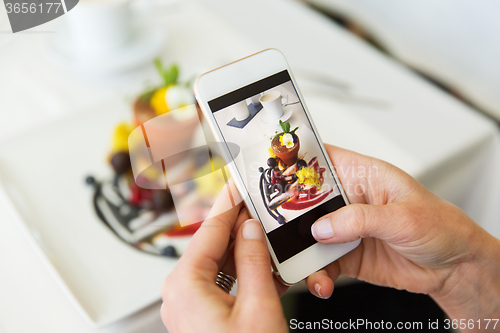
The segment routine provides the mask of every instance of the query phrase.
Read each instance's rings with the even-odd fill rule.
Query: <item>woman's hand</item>
[[[469,308],[466,319],[492,315],[491,310],[496,309],[496,319],[500,316],[499,300],[492,302],[495,296],[500,300],[500,282],[489,284],[500,276],[498,261],[500,257],[499,242],[469,218],[463,211],[434,195],[405,172],[385,162],[328,145],[327,150],[351,204],[325,216],[312,226],[312,233],[317,240],[326,244],[343,243],[363,238],[360,246],[324,269],[309,276],[306,281],[311,292],[320,297],[329,297],[333,291],[333,280],[342,275],[357,278],[374,284],[407,290],[411,292],[429,294],[450,313],[456,314],[458,309]],[[480,285],[486,283],[491,289],[486,293],[479,295]]]
[[[231,208],[231,202],[242,202],[233,186],[226,185],[214,206],[211,213],[212,217],[203,222],[173,271],[165,280],[162,287],[163,303],[161,313],[163,321],[170,332],[284,332],[288,331],[279,297],[285,292],[286,288],[275,279],[271,271],[269,254],[260,223],[254,220],[248,220],[248,215],[241,203]],[[220,271],[238,278],[238,291],[236,297],[227,293],[215,284],[217,273]],[[235,242],[231,242],[232,234]]]

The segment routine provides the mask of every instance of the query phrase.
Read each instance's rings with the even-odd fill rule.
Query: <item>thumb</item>
[[[245,303],[252,298],[259,300],[273,296],[278,300],[279,298],[274,284],[270,261],[269,251],[267,247],[264,234],[260,222],[253,219],[249,219],[240,226],[236,239],[234,251],[235,263],[238,280],[238,294]]]
[[[324,216],[315,222],[311,228],[312,233],[315,239],[322,243],[328,244],[335,243],[345,243],[354,241],[360,238],[373,237],[381,239],[385,239],[392,236],[394,224],[390,222],[394,216],[394,212],[391,212],[389,207],[385,205],[351,204],[336,211]]]

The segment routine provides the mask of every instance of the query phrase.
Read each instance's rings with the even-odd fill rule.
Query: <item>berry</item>
[[[112,156],[111,161],[110,161],[113,168],[117,174],[122,174],[130,170],[131,166],[130,156],[128,153],[124,152],[117,152]]]
[[[275,158],[269,158],[267,161],[267,165],[271,168],[273,168],[277,166],[277,162]]]
[[[87,176],[85,180],[86,184],[89,185],[94,185],[95,183],[95,178],[92,176]]]
[[[279,215],[277,220],[280,225],[282,225],[286,223],[285,218],[281,215]]]
[[[130,188],[131,195],[130,202],[132,205],[137,206],[139,205],[141,200],[140,189],[136,184],[137,183],[133,183],[133,184]]]
[[[258,169],[260,173],[264,172],[264,168],[263,167],[259,167],[259,169]]]
[[[301,159],[297,161],[297,166],[298,170],[302,169],[303,167],[307,167],[307,162],[305,162],[305,161]]]
[[[174,258],[178,256],[177,253],[176,248],[173,246],[169,245],[161,250],[161,253],[163,256],[170,257]]]

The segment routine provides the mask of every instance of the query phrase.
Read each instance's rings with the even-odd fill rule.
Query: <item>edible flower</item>
[[[131,132],[133,131],[135,126],[126,122],[122,122],[116,126],[113,132],[112,141],[112,153],[121,152],[129,152],[129,143],[128,139]]]
[[[161,88],[155,91],[151,98],[150,103],[156,112],[157,115],[161,115],[174,110],[182,109],[194,104],[194,98],[192,92],[188,88],[177,85],[169,85],[171,86]],[[189,118],[191,116],[182,117],[181,112],[191,110],[188,108],[175,113],[177,115],[181,115],[181,120],[185,118]]]
[[[319,191],[321,188],[321,186],[319,174],[315,171],[313,167],[303,167],[303,168],[296,172],[296,175],[299,183],[308,186],[315,186]]]
[[[152,96],[150,102],[151,105],[156,112],[157,115],[161,115],[170,111],[170,109],[167,103],[167,91],[169,87],[164,87],[156,90]]]
[[[283,131],[282,133],[278,133],[277,132],[273,139],[278,139],[278,137],[281,144],[281,145],[286,146],[288,147],[286,148],[290,148],[294,146],[293,137],[298,129],[298,127],[292,130],[289,122],[284,122],[280,120],[279,119],[279,123]],[[285,139],[282,137],[286,136],[287,135]]]
[[[280,138],[279,139],[282,146],[286,146],[286,148],[291,148],[294,146],[294,142],[292,134],[288,133],[283,134],[285,135],[280,136]]]

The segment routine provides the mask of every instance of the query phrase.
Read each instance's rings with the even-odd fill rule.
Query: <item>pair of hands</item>
[[[452,318],[478,319],[483,318],[498,318],[500,314],[500,283],[494,279],[500,275],[500,267],[496,262],[500,256],[500,243],[476,224],[461,210],[434,195],[403,171],[385,162],[332,146],[326,146],[328,152],[351,204],[325,216],[313,225],[312,232],[317,240],[326,244],[350,242],[362,237],[362,242],[357,248],[323,269],[311,275],[305,280],[309,290],[318,297],[327,298],[332,294],[335,280],[340,276],[348,276],[379,285],[431,295]],[[277,281],[271,271],[269,254],[259,222],[251,219],[241,203],[229,210],[225,210],[229,197],[222,194],[213,207],[225,211],[206,220],[194,236],[188,248],[162,286],[162,319],[170,332],[230,332],[288,332],[279,297],[288,289]],[[236,297],[226,293],[214,283],[219,270],[238,277],[238,293]],[[226,185],[226,189],[238,203],[237,192]]]

